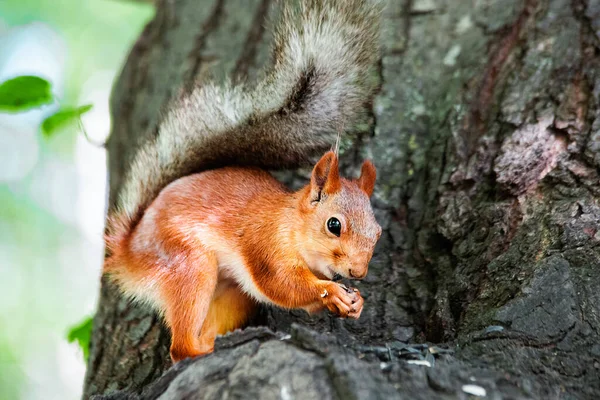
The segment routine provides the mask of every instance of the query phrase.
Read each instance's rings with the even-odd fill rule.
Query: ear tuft
[[[319,201],[323,195],[329,195],[338,192],[341,188],[341,183],[339,173],[338,159],[333,151],[329,151],[322,156],[313,169],[311,177],[311,201]]]
[[[361,174],[357,181],[358,186],[371,198],[373,192],[376,179],[376,169],[374,165],[370,160],[365,160],[361,168]]]

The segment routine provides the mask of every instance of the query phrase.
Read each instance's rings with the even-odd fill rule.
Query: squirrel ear
[[[370,198],[374,190],[374,187],[376,179],[376,169],[374,165],[370,160],[366,160],[363,164],[361,170],[361,174],[357,181],[358,185]]]
[[[323,194],[327,195],[335,193],[341,189],[341,183],[339,173],[338,159],[333,151],[329,151],[319,160],[313,169],[311,177],[311,201],[319,201]]]

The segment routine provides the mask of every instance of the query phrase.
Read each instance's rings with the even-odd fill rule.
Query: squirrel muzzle
[[[372,256],[372,252],[362,252],[352,258],[351,268],[349,269],[348,274],[350,278],[359,280],[364,278],[367,275],[369,263]]]

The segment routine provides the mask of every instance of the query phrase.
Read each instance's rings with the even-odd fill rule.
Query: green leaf
[[[51,84],[47,81],[39,77],[33,76],[21,76],[6,81],[0,84],[0,111],[16,112],[29,110],[47,104],[52,103],[53,99],[51,91]]]
[[[71,343],[77,341],[83,352],[84,358],[87,362],[89,355],[89,347],[91,336],[92,329],[93,325],[93,317],[90,316],[85,318],[82,322],[75,326],[74,326],[69,330],[67,338],[68,342]]]
[[[79,107],[75,108],[69,107],[63,109],[45,119],[42,124],[42,132],[44,136],[49,137],[58,130],[75,121],[82,115],[91,109],[93,105],[86,105]]]

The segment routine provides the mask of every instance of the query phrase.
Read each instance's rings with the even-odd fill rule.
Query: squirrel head
[[[301,225],[298,230],[300,253],[314,274],[322,278],[332,279],[337,275],[353,279],[361,279],[366,276],[373,251],[382,231],[374,216],[370,201],[376,178],[376,170],[373,164],[368,160],[363,163],[359,179],[342,179],[339,174],[338,159],[335,153],[331,151],[325,154],[313,168],[310,184],[302,189],[300,199]]]

